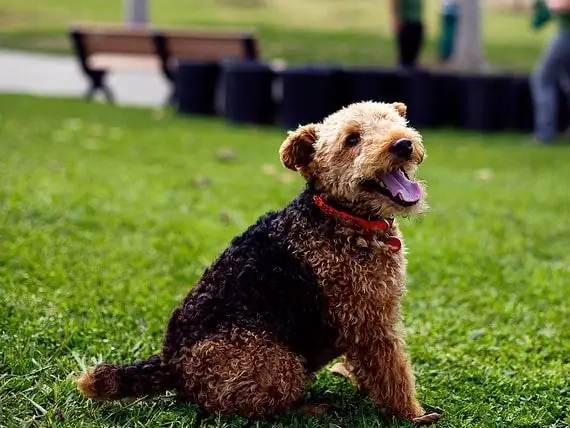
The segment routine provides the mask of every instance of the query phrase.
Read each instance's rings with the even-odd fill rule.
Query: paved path
[[[89,85],[73,57],[60,56],[4,50],[0,50],[0,92],[7,92],[37,94],[54,96],[81,97]],[[115,95],[117,103],[123,105],[148,106],[153,107],[162,105],[168,93],[168,86],[158,71],[122,70],[109,73],[107,83]]]

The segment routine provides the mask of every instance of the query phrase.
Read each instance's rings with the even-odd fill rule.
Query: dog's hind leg
[[[306,364],[303,358],[271,340],[266,335],[254,333],[250,331],[233,329],[233,331],[204,340],[195,345],[177,364],[177,370],[181,378],[181,392],[208,412],[229,415],[238,415],[250,419],[266,418],[286,410],[293,409],[300,400],[311,378],[307,372]]]

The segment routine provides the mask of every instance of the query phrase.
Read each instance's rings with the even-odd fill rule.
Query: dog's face
[[[281,160],[287,168],[297,171],[326,195],[349,203],[360,211],[370,215],[383,216],[417,214],[425,209],[425,192],[422,184],[415,179],[416,168],[426,157],[421,135],[407,124],[405,104],[399,103],[360,102],[351,105],[332,114],[321,123],[302,126],[290,133],[280,148]]]

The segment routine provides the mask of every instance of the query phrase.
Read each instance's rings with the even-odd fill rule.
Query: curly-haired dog
[[[280,148],[281,160],[286,167],[299,172],[308,181],[305,189],[282,210],[264,215],[242,235],[234,239],[231,244],[208,269],[180,306],[173,313],[166,331],[162,352],[144,361],[128,365],[103,364],[89,370],[78,380],[78,386],[85,396],[97,399],[114,399],[155,394],[171,389],[208,411],[239,415],[249,418],[264,418],[296,406],[316,371],[337,357],[344,356],[347,364],[336,371],[348,371],[359,387],[368,391],[373,401],[389,415],[425,423],[437,421],[439,414],[425,412],[416,397],[413,375],[399,330],[401,298],[405,290],[405,260],[401,234],[393,216],[417,214],[425,208],[423,186],[414,179],[416,166],[422,162],[425,153],[420,134],[407,125],[405,104],[363,102],[351,105],[327,117],[322,123],[305,125],[290,133]]]

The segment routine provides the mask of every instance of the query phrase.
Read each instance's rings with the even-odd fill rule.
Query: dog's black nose
[[[401,158],[406,160],[410,159],[413,151],[412,142],[408,139],[403,138],[398,140],[394,143],[390,149],[392,153]]]

